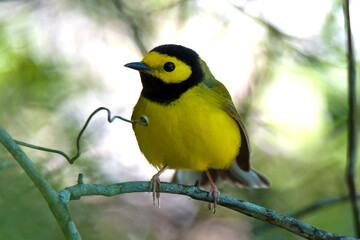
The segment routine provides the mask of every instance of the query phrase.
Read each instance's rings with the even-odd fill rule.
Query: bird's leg
[[[151,182],[151,187],[150,192],[152,189],[153,195],[153,203],[155,206],[155,199],[159,200],[158,201],[158,206],[160,209],[160,196],[161,186],[160,175],[169,167],[166,165],[163,167],[152,177]],[[158,186],[158,190],[157,192],[157,188]]]
[[[220,196],[220,192],[217,188],[213,180],[209,171],[207,169],[205,172],[208,178],[211,185],[211,187],[210,191],[209,196],[213,195],[214,201],[214,206],[213,213],[217,212],[216,211],[217,204]],[[211,204],[210,201],[208,206],[210,211],[211,209]]]

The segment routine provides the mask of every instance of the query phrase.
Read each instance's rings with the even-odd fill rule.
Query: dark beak
[[[148,71],[152,71],[155,70],[151,68],[144,64],[145,63],[139,62],[134,62],[126,64],[123,66],[130,68],[140,71],[144,71],[144,72]]]

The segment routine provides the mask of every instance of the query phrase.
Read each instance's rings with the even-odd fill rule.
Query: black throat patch
[[[148,99],[162,104],[168,104],[179,98],[182,94],[192,87],[198,85],[202,80],[204,75],[199,61],[199,57],[197,53],[191,49],[184,47],[180,45],[175,45],[169,44],[167,45],[162,45],[155,48],[150,51],[151,52],[153,51],[175,57],[191,67],[192,73],[189,78],[179,83],[165,83],[159,79],[143,72],[140,73],[143,89],[141,94]]]
[[[195,72],[192,68],[192,73],[190,77],[186,80],[182,82],[178,83],[165,83],[159,79],[148,74],[144,73],[140,73],[143,89],[141,93],[142,96],[152,101],[157,102],[163,104],[168,104],[179,98],[185,92],[189,89],[197,85],[202,81],[203,75],[200,66]]]

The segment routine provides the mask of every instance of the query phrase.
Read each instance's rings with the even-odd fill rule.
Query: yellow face
[[[175,57],[170,56],[156,52],[150,52],[143,58],[142,63],[153,69],[155,71],[148,71],[147,73],[161,80],[166,83],[179,83],[186,80],[191,76],[192,72],[191,67],[185,63]]]

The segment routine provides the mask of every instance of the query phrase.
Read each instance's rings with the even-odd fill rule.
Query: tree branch
[[[57,193],[42,175],[36,167],[20,148],[6,131],[0,125],[0,141],[18,162],[41,192],[58,222],[66,238],[70,240],[80,240],[81,236],[77,230],[68,210],[68,204],[70,200],[80,199],[83,196],[97,195],[112,196],[125,193],[138,192],[148,192],[151,186],[150,182],[130,182],[114,184],[83,184],[82,175],[79,175],[78,184],[67,188]],[[257,219],[264,221],[287,230],[298,235],[308,239],[334,239],[353,240],[355,239],[330,233],[300,221],[294,218],[285,216],[273,211],[254,204],[233,198],[221,195],[218,204]],[[186,195],[194,199],[210,202],[213,202],[213,196],[209,197],[209,193],[202,190],[195,186],[188,186],[169,183],[161,183],[162,192],[167,193]]]
[[[221,195],[219,199],[218,204],[246,215],[269,223],[285,229],[291,232],[308,239],[320,240],[319,239],[355,240],[356,239],[330,233],[300,221],[296,219],[282,215],[276,212],[254,204],[237,199]],[[66,188],[60,192],[60,196],[63,196],[64,201],[67,201],[79,199],[84,196],[99,195],[108,196],[112,196],[120,194],[136,192],[149,192],[150,186],[150,182],[124,182],[126,183],[108,184],[79,184]],[[209,193],[200,189],[195,186],[188,186],[171,183],[161,183],[161,188],[163,193],[167,193],[185,195],[197,200],[208,202],[213,202],[213,196],[209,197]]]
[[[348,68],[348,85],[349,97],[348,101],[349,105],[348,122],[348,157],[347,176],[347,180],[349,192],[351,199],[354,218],[355,227],[356,231],[356,236],[360,239],[360,212],[359,207],[357,203],[356,192],[356,186],[355,181],[356,175],[355,173],[357,157],[357,140],[356,117],[356,79],[355,60],[353,48],[350,18],[349,4],[349,0],[344,0],[343,5],[344,19],[345,23],[347,44],[346,45],[347,50]]]
[[[39,190],[47,202],[49,207],[56,219],[64,234],[67,239],[72,240],[81,240],[81,236],[77,230],[75,225],[70,216],[67,206],[67,202],[62,201],[59,194],[55,191],[49,183],[42,175],[40,172],[32,162],[20,148],[0,124],[0,143],[11,153],[15,160],[19,163],[26,173],[31,179]]]
[[[327,207],[347,201],[351,198],[348,194],[344,196],[334,197],[323,199],[312,204],[308,206],[289,215],[290,216],[298,219],[304,216]],[[274,227],[275,226],[271,225],[264,223],[264,224],[257,226],[252,231],[256,234],[268,230],[272,227]],[[357,196],[357,199],[360,200],[360,196]]]

